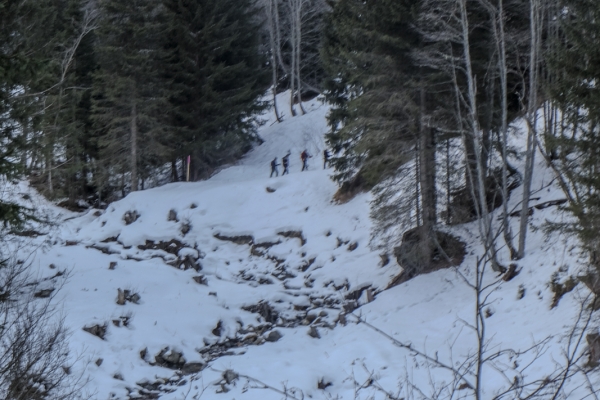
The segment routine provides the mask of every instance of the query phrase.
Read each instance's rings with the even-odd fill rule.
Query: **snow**
[[[460,276],[472,281],[475,262],[481,253],[476,222],[450,229],[468,243],[466,259],[460,268],[442,270],[415,278],[399,286],[384,290],[400,269],[392,255],[390,264],[382,267],[379,252],[368,247],[373,223],[369,217],[371,194],[362,194],[342,205],[331,202],[337,187],[330,179],[331,169],[321,169],[328,107],[317,99],[304,104],[309,113],[276,123],[269,114],[259,133],[264,141],[237,164],[224,169],[207,181],[175,183],[131,194],[105,209],[73,214],[54,207],[21,182],[15,191],[28,192],[37,205],[62,222],[47,234],[30,240],[36,274],[42,277],[54,276],[56,269],[69,271],[57,298],[71,332],[70,348],[83,359],[73,368],[91,379],[85,389],[97,399],[127,399],[141,393],[139,383],[165,381],[160,399],[281,399],[285,396],[243,376],[229,384],[222,380],[223,371],[231,370],[302,398],[385,399],[388,392],[406,396],[417,393],[408,382],[428,394],[435,390],[433,386],[453,378],[447,371],[437,368],[348,315],[346,325],[337,320],[350,293],[363,288],[354,314],[398,340],[445,362],[462,362],[476,350],[476,337],[466,324],[473,322],[474,292]],[[527,379],[541,378],[554,370],[579,307],[578,298],[588,293],[582,284],[562,298],[557,308],[550,309],[553,294],[549,288],[550,276],[564,266],[560,279],[577,274],[584,265],[575,240],[554,234],[547,237],[539,228],[529,231],[527,257],[517,262],[520,272],[513,280],[494,285],[489,300],[490,317],[486,319],[490,352],[506,349],[523,350],[547,338],[545,349],[526,372]],[[186,361],[208,363],[201,373],[179,378],[174,370],[149,363],[165,348],[182,353]],[[199,350],[252,336],[252,328],[265,338],[275,329],[283,336],[277,341],[231,347],[226,354],[210,360]],[[538,158],[534,187],[539,203],[563,197],[552,181],[552,174]],[[489,366],[484,371],[484,398],[492,398],[496,392],[511,385]],[[280,158],[290,150],[290,175],[269,178],[269,162],[274,156]],[[540,228],[545,221],[567,218],[556,206],[534,211],[531,226]],[[263,302],[279,314],[274,327],[258,314],[247,310]],[[116,305],[118,288],[140,294],[140,302]],[[574,377],[564,388],[569,398],[583,398],[582,382]],[[109,327],[104,341],[84,331],[81,327],[106,323]],[[177,254],[162,248],[147,248],[148,242],[168,242],[176,238]],[[301,172],[300,152],[306,148],[313,156],[307,172]],[[131,210],[140,214],[136,221],[126,226],[122,216]],[[188,257],[198,262],[202,269],[186,268],[178,263]],[[520,189],[511,196],[511,207],[519,209]],[[111,321],[128,316],[130,325],[117,327]],[[308,323],[317,328],[320,338],[310,337]],[[516,358],[523,363],[532,359],[531,352]],[[176,212],[178,221],[168,221],[170,209]],[[198,284],[193,278],[202,275],[207,284]],[[192,228],[184,235],[181,230],[184,222]],[[368,303],[367,288],[374,294],[374,301]],[[485,282],[493,283],[497,277],[489,273]],[[332,384],[324,389],[317,388],[319,381]],[[359,245],[354,251],[347,249],[352,242]],[[519,288],[525,289],[525,296],[519,300]],[[285,104],[286,93],[277,99]],[[516,145],[524,138],[515,136]],[[139,353],[146,349],[145,360]]]

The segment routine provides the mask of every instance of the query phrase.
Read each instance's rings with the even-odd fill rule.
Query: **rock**
[[[126,225],[129,225],[136,221],[137,221],[140,216],[140,214],[135,210],[131,211],[126,211],[122,218]]]
[[[103,340],[104,340],[107,330],[107,325],[106,323],[102,325],[95,324],[97,325],[87,326],[83,327],[82,329],[87,332]]]
[[[216,326],[212,331],[212,334],[218,337],[220,337],[222,332],[222,322],[223,321],[219,320]]]
[[[358,305],[356,301],[349,301],[343,304],[343,309],[346,313],[350,313],[354,311],[354,310],[358,308]]]
[[[589,359],[588,364],[591,366],[597,366],[600,362],[600,334],[596,332],[587,335],[586,340],[588,344],[589,350]]]
[[[179,352],[173,351],[170,352],[170,353],[163,355],[163,359],[167,362],[173,364],[180,364],[182,360],[183,356],[183,354]]]
[[[311,326],[308,331],[307,334],[312,337],[318,339],[320,338],[320,335],[316,327],[312,326]]]
[[[54,290],[54,288],[50,288],[46,289],[42,289],[34,293],[34,297],[39,298],[49,298]]]
[[[117,373],[116,372],[113,376],[114,379],[123,381],[124,379],[122,375],[123,374]]]
[[[340,313],[342,314],[339,314],[338,321],[341,325],[345,326],[347,322],[346,317],[344,313]]]
[[[178,261],[179,265],[179,269],[184,270],[193,269],[199,272],[202,268],[196,259],[195,259],[190,255],[186,255],[186,256],[182,258]]]
[[[374,300],[374,296],[372,291],[370,288],[366,290],[366,298],[368,304]]]
[[[118,295],[116,303],[119,305],[125,305],[126,300],[125,299],[125,294],[119,287],[118,290]]]
[[[227,384],[231,384],[232,383],[239,378],[239,375],[235,372],[232,370],[226,370],[223,374],[223,378]]]
[[[330,382],[325,381],[325,380],[326,379],[322,378],[318,381],[317,388],[321,390],[325,390],[327,387],[332,386],[332,383]]]
[[[517,299],[521,299],[524,298],[526,291],[526,290],[522,283],[520,286],[519,284]]]
[[[521,270],[517,270],[517,266],[514,262],[509,265],[508,271],[504,273],[503,277],[501,278],[505,281],[509,281],[511,280],[519,274]]]
[[[258,313],[267,323],[276,324],[277,320],[279,316],[277,312],[268,302],[260,301],[258,304],[249,306],[243,306],[242,309],[249,312],[254,313]]]
[[[114,326],[115,325],[116,327],[120,327],[121,325],[121,320],[119,319],[113,319],[112,321]]]
[[[180,369],[184,365],[186,361],[184,357],[183,358],[183,353],[174,350],[170,350],[170,352],[168,347],[161,350],[155,357],[156,363],[164,367],[172,369]]]
[[[356,242],[354,242],[350,244],[347,249],[348,251],[352,251],[356,250],[357,246],[358,248],[358,243]]]
[[[137,293],[132,293],[131,290],[126,289],[122,291],[119,287],[118,290],[118,295],[116,303],[119,305],[125,305],[126,301],[127,301],[131,302],[135,304],[139,304],[140,299],[141,301],[141,296]]]
[[[140,354],[140,358],[143,360],[146,360],[147,352],[148,352],[148,348],[147,347],[143,349],[142,349],[139,354]]]
[[[390,261],[390,258],[388,254],[386,253],[384,254],[380,254],[381,261],[379,265],[380,267],[384,267],[388,265]]]
[[[134,304],[139,304],[140,299],[141,301],[141,296],[139,294],[135,293],[134,294],[130,296],[128,300],[131,302],[136,303]]]
[[[336,237],[337,243],[336,248],[341,247],[341,246],[349,243],[349,240],[344,240],[339,237]]]
[[[102,358],[98,358],[95,362],[95,363],[97,366],[101,366],[102,362],[103,364],[103,360]]]
[[[178,222],[177,214],[175,210],[173,209],[171,209],[168,214],[168,216],[167,220],[169,221],[173,221]]]
[[[279,332],[280,331],[274,330],[270,332],[265,339],[267,341],[272,342],[276,342],[284,336]]]
[[[315,314],[307,314],[305,318],[309,323],[309,324],[313,322],[317,319],[317,315]]]
[[[304,246],[307,242],[303,235],[302,231],[297,231],[291,230],[289,231],[281,231],[276,233],[279,235],[288,238],[298,238],[301,242],[301,246]]]
[[[111,262],[110,262],[109,266],[109,270],[114,270],[116,268],[117,264],[117,262],[113,261]]]
[[[224,241],[228,241],[241,245],[247,244],[248,245],[252,245],[254,241],[254,240],[253,236],[249,235],[244,235],[230,236],[219,233],[217,233],[213,235],[216,239]]]
[[[269,193],[273,193],[277,190],[275,189],[270,187],[266,187],[266,191]]]
[[[55,264],[50,264],[49,267],[51,269],[55,269],[56,268]]]
[[[185,363],[181,370],[182,373],[186,375],[190,374],[194,374],[200,372],[204,369],[205,365],[205,364],[198,362]]]
[[[204,285],[207,285],[207,279],[202,275],[197,275],[199,276],[195,276],[192,278],[196,283]]]
[[[181,224],[180,232],[181,232],[183,236],[190,232],[192,227],[190,222],[185,222]]]

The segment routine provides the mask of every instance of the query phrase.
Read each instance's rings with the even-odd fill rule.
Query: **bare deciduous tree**
[[[42,282],[34,280],[30,273],[28,264],[11,257],[3,257],[0,274],[0,397],[9,400],[21,400],[48,399],[67,400],[85,398],[81,391],[85,383],[81,374],[72,370],[74,361],[68,348],[68,331],[62,318],[53,304],[53,300],[64,278],[64,273],[58,273],[53,277]],[[55,285],[47,288],[43,283]]]

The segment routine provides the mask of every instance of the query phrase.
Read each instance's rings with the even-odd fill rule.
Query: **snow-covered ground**
[[[172,184],[131,194],[102,211],[95,209],[81,215],[65,212],[58,216],[63,221],[46,235],[29,241],[37,248],[32,265],[40,276],[55,276],[56,269],[70,271],[58,297],[68,326],[72,329],[71,349],[82,357],[76,368],[91,379],[85,389],[98,399],[154,398],[169,399],[284,399],[284,392],[298,399],[384,399],[393,396],[419,398],[418,390],[430,395],[453,376],[412,352],[402,348],[351,315],[339,319],[348,310],[397,340],[456,368],[477,350],[476,337],[468,325],[474,322],[474,292],[460,275],[472,280],[475,262],[481,252],[475,223],[452,228],[468,243],[466,260],[459,268],[438,271],[385,290],[400,269],[393,257],[385,266],[379,253],[368,247],[372,225],[369,215],[370,194],[362,194],[343,206],[330,201],[337,188],[321,165],[328,106],[316,100],[305,104],[309,113],[274,124],[272,118],[259,131],[264,141],[239,162],[204,182]],[[551,309],[553,294],[549,285],[553,273],[560,270],[560,279],[577,274],[582,265],[576,243],[561,236],[545,236],[540,228],[529,232],[527,257],[517,262],[520,273],[512,280],[492,285],[486,321],[488,354],[510,349],[518,352],[546,340],[542,353],[506,354],[501,362],[511,363],[506,380],[489,364],[483,368],[483,398],[490,398],[512,384],[515,365],[534,360],[523,376],[527,382],[554,372],[562,362],[568,334],[579,309],[580,298],[588,294],[582,283],[562,298],[558,306]],[[540,161],[535,177],[533,205],[564,197],[552,183],[552,175]],[[269,179],[269,160],[285,155],[290,150],[291,174]],[[554,206],[534,212],[531,227],[541,227],[544,221],[565,218]],[[577,376],[563,388],[567,398],[584,398],[585,387]],[[108,326],[104,340],[81,329],[95,324]],[[305,148],[312,154],[309,171],[301,172],[300,153]],[[124,306],[117,304],[119,290],[129,290]],[[510,200],[516,206],[521,193],[517,188]],[[484,282],[493,283],[497,277],[490,273]],[[456,391],[456,398],[470,391]],[[61,211],[46,205],[54,214]]]

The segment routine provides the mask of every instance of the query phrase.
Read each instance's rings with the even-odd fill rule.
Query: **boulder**
[[[280,331],[274,330],[270,332],[265,339],[270,342],[276,342],[284,336],[279,332]]]

